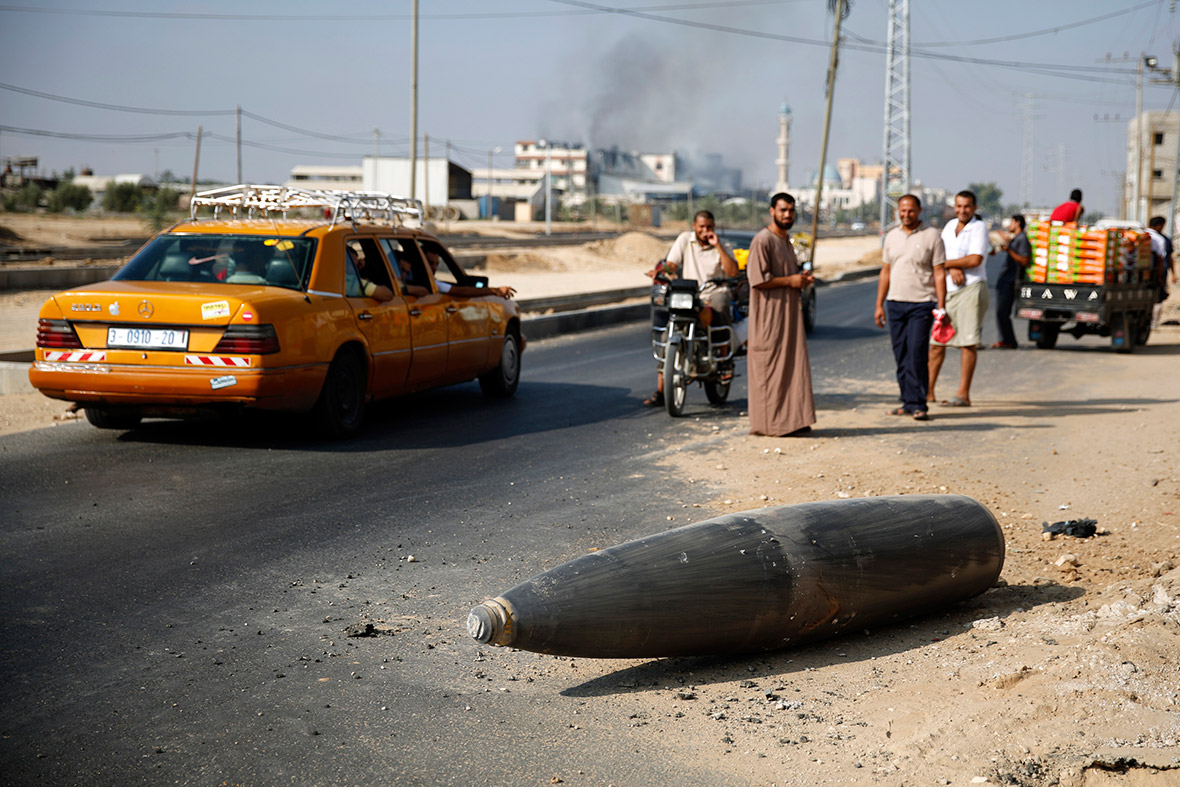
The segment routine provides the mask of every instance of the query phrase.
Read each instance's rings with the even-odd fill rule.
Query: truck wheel
[[[1029,337],[1039,349],[1053,349],[1056,345],[1061,326],[1057,323],[1046,323],[1042,322],[1038,323],[1030,322],[1029,327]]]
[[[1134,352],[1137,320],[1131,312],[1123,312],[1116,315],[1111,336],[1112,346],[1116,353],[1127,354]]]
[[[1134,343],[1139,346],[1143,346],[1147,343],[1151,333],[1151,318],[1150,313],[1146,314],[1140,314],[1138,320]]]

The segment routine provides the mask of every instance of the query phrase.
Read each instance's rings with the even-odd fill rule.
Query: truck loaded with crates
[[[1145,229],[1125,224],[1114,226],[1090,226],[1059,222],[1037,221],[1029,224],[1026,232],[1033,250],[1024,278],[1018,283],[1015,304],[1016,316],[1029,320],[1029,340],[1042,349],[1052,349],[1063,331],[1077,338],[1090,334],[1109,337],[1115,352],[1128,353],[1147,342],[1151,329],[1152,312],[1160,290],[1153,263],[1150,235]]]

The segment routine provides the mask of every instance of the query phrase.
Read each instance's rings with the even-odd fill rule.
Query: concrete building
[[[1130,121],[1128,128],[1126,178],[1123,199],[1123,218],[1141,221],[1145,225],[1152,216],[1168,216],[1175,181],[1178,125],[1180,112],[1149,111]],[[1063,201],[1067,195],[1060,195]]]
[[[363,168],[358,166],[303,165],[292,167],[289,178],[283,185],[296,188],[355,191],[363,189]]]
[[[147,191],[155,192],[159,187],[154,179],[144,174],[131,173],[112,176],[99,176],[91,174],[81,174],[74,177],[72,182],[76,185],[88,188],[94,197],[89,210],[95,211],[100,210],[105,193],[114,185],[130,184],[138,186]]]
[[[553,188],[568,196],[580,196],[584,198],[587,192],[588,174],[588,152],[583,145],[545,140],[521,140],[516,142],[514,148],[516,168],[540,177],[548,170],[551,174]]]

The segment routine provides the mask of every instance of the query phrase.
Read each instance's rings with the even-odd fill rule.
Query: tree
[[[1003,212],[1002,198],[1003,192],[994,182],[968,184],[968,189],[975,193],[978,212],[992,218],[999,218]]]
[[[51,212],[58,213],[66,210],[83,211],[93,202],[93,195],[88,187],[75,184],[67,181],[62,183],[48,195],[48,207]]]
[[[22,188],[15,192],[11,192],[5,195],[3,201],[4,209],[10,211],[32,211],[39,207],[43,197],[43,189],[35,183],[26,183]]]
[[[130,213],[138,210],[143,200],[143,190],[141,186],[130,183],[110,184],[103,197],[102,204],[103,210],[110,212],[119,212]]]
[[[165,225],[168,212],[176,209],[180,194],[172,188],[165,187],[158,189],[153,195],[145,195],[142,204],[142,208],[147,215],[150,228],[153,232],[159,232]]]

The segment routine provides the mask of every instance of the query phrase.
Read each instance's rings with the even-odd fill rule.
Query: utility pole
[[[446,155],[445,160],[444,197],[443,212],[444,226],[449,233],[449,206],[450,166],[451,144],[449,138],[445,142]]]
[[[1141,67],[1160,75],[1150,81],[1155,84],[1168,84],[1180,90],[1180,41],[1173,48],[1173,69],[1160,69],[1156,57],[1146,56],[1140,58]],[[1150,124],[1148,132],[1151,146],[1148,174],[1148,190],[1145,214],[1141,220],[1145,223],[1151,218],[1154,211],[1155,150],[1157,146],[1155,139],[1158,129],[1167,127],[1169,119],[1168,113],[1164,113],[1158,123]],[[1176,158],[1173,164],[1172,189],[1171,202],[1166,226],[1169,233],[1174,234],[1174,230],[1177,196],[1177,177],[1180,177],[1180,123],[1178,123]],[[1137,135],[1140,149],[1143,143],[1142,112],[1136,118]],[[1138,169],[1142,169],[1142,155],[1140,151]],[[1161,138],[1166,136],[1166,129]]]
[[[827,78],[826,97],[827,99],[820,160],[811,229],[810,259],[814,271],[816,257],[818,226],[830,125],[838,59],[838,50],[841,24],[845,11],[845,0],[834,0],[835,13],[835,22]],[[833,0],[829,0],[830,7]]]
[[[1142,94],[1144,64],[1149,60],[1141,52],[1137,62],[1136,126],[1137,147],[1136,172],[1134,182],[1134,192],[1135,206],[1132,218],[1136,220],[1141,220],[1141,186],[1143,162]],[[1153,65],[1156,58],[1149,58]]]
[[[237,184],[243,184],[242,163],[242,149],[241,126],[241,107],[237,104],[236,111],[236,137],[237,159]]]
[[[424,134],[424,209],[423,224],[428,218],[430,213],[429,190],[429,165],[430,161],[429,152],[429,134]]]
[[[418,124],[418,12],[419,4],[417,0],[412,0],[412,69],[411,102],[410,165],[410,199],[416,199],[417,128]]]
[[[200,150],[203,127],[199,124],[197,133],[193,171],[190,192],[190,202],[196,191],[198,174]]]
[[[1171,202],[1166,227],[1169,237],[1176,237],[1176,226],[1175,226],[1180,187],[1180,113],[1177,113],[1176,142],[1173,165],[1172,189]],[[1180,42],[1175,47],[1173,53],[1173,66],[1171,74],[1173,83],[1176,89],[1180,91]],[[1168,260],[1170,266],[1172,261]]]
[[[910,79],[909,0],[890,0],[887,47],[886,81],[885,87],[883,165],[880,207],[880,231],[882,236],[895,217],[898,199],[910,191],[911,162],[910,147]]]

